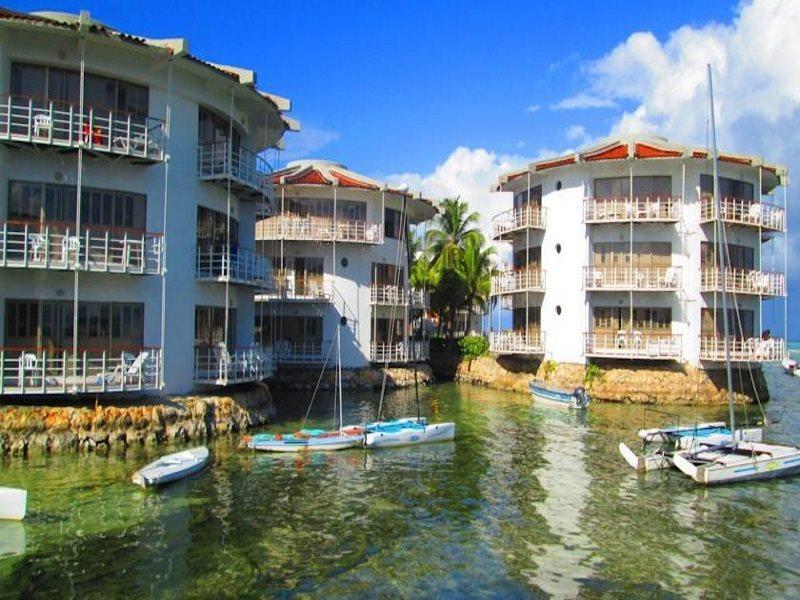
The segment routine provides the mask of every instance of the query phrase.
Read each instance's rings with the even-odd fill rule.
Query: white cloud
[[[282,158],[286,160],[292,160],[298,158],[320,158],[311,155],[333,142],[338,141],[340,136],[338,132],[321,128],[307,127],[303,127],[299,132],[287,134],[284,138],[286,144],[286,148],[282,154]]]
[[[531,104],[526,108],[526,112],[531,114],[535,113],[539,111],[541,107],[539,104]]]
[[[604,108],[612,108],[617,106],[617,103],[609,98],[585,93],[580,93],[573,96],[568,97],[560,101],[550,105],[551,110],[570,110],[581,109]]]

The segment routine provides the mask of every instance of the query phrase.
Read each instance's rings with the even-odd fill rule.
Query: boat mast
[[[719,191],[718,157],[717,152],[713,89],[711,66],[709,62],[707,66],[711,128],[711,139],[713,167],[713,188],[716,216],[715,224],[718,232],[717,239],[720,268],[720,276],[722,284],[722,295],[723,327],[728,397],[729,413],[732,443],[736,443],[734,406],[733,399],[733,381],[730,352],[730,345],[728,313],[726,269],[726,241],[723,222],[721,216],[721,203]]]
[[[407,262],[405,272],[405,279],[404,284],[405,296],[408,302],[406,309],[407,316],[411,313],[413,306],[410,289],[410,271],[412,263],[410,240],[410,231],[407,201],[407,195],[404,191],[402,194],[402,205],[401,222],[404,228]],[[411,315],[411,332],[410,347],[413,367],[417,413],[417,420],[419,423],[420,417],[420,410],[419,389],[416,350],[413,327],[413,315]]]

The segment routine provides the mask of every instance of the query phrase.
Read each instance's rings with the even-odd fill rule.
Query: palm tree
[[[476,236],[482,237],[479,230],[476,226],[479,220],[479,214],[475,212],[470,213],[468,204],[457,197],[455,198],[447,198],[442,201],[439,214],[435,217],[433,228],[427,232],[427,245],[432,257],[431,262],[438,268],[454,268],[458,261],[466,239]]]
[[[481,234],[468,236],[464,241],[461,258],[456,265],[455,270],[462,282],[464,298],[464,305],[467,311],[467,316],[465,330],[465,335],[469,333],[473,310],[476,306],[483,311],[490,293],[491,277],[495,269],[492,258],[495,252],[494,247],[484,247],[485,240]]]

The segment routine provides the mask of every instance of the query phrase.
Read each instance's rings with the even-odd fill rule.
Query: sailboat
[[[361,426],[343,426],[343,406],[341,359],[341,328],[347,325],[347,318],[342,315],[337,332],[337,353],[335,369],[336,373],[334,389],[334,412],[336,413],[338,399],[338,429],[330,430],[304,428],[297,432],[272,434],[266,433],[250,436],[245,439],[247,447],[256,451],[292,453],[306,451],[337,451],[364,445],[365,429]],[[323,370],[328,366],[326,361]],[[312,395],[311,404],[315,400]]]
[[[394,447],[453,440],[455,436],[455,423],[451,422],[441,423],[428,423],[427,419],[420,415],[419,387],[416,354],[416,346],[413,342],[412,332],[411,354],[414,373],[414,383],[417,411],[417,416],[388,420],[380,420],[380,415],[385,389],[385,384],[382,389],[378,414],[379,420],[364,425],[364,445],[370,448]],[[407,263],[409,268],[412,261],[408,222],[406,189],[402,189],[402,206],[401,219],[405,217],[404,228]],[[405,291],[405,297],[409,299],[409,305],[405,310],[411,310],[409,279],[407,274],[404,281]]]
[[[723,329],[725,344],[725,355],[731,436],[718,445],[712,446],[703,445],[696,449],[675,452],[671,457],[672,465],[699,484],[706,485],[782,477],[800,473],[800,448],[759,442],[742,441],[736,434],[733,400],[733,380],[730,353],[726,272],[725,233],[720,203],[718,165],[713,98],[713,89],[711,67],[709,63],[708,72],[714,187],[714,200],[716,204],[716,226],[719,232],[718,243],[722,288]]]

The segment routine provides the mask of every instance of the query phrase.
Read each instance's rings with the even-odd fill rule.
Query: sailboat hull
[[[455,423],[436,423],[434,424],[410,424],[398,427],[388,426],[380,426],[371,431],[367,430],[365,437],[365,445],[370,448],[380,448],[404,446],[453,440],[455,435]]]
[[[683,452],[673,455],[672,460],[674,466],[698,483],[705,485],[710,485],[769,479],[800,474],[800,449],[787,446],[745,442],[739,444],[735,453],[729,446],[718,449],[694,453]]]
[[[293,453],[315,451],[337,451],[362,446],[364,442],[364,434],[339,434],[300,438],[292,435],[280,436],[255,436],[247,444],[249,448],[256,451],[271,452]]]

